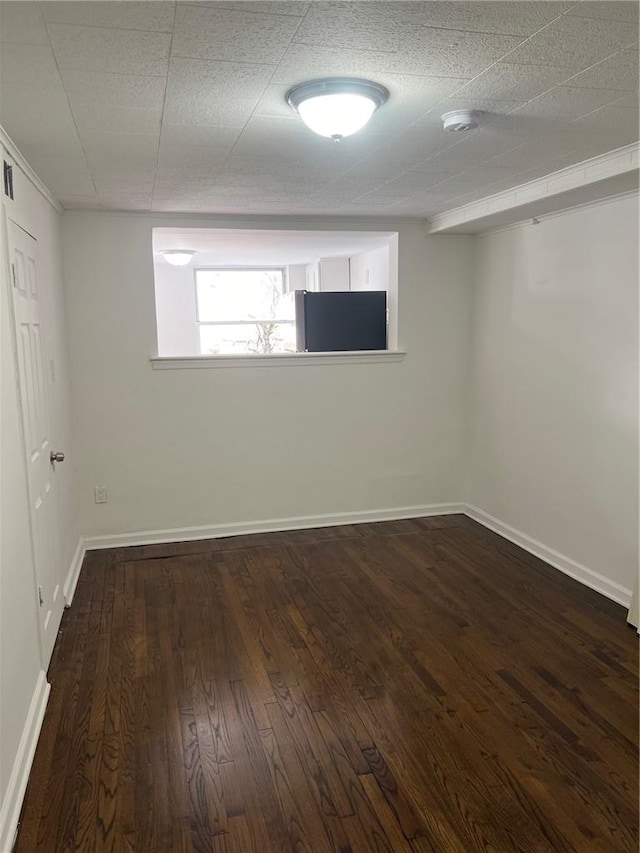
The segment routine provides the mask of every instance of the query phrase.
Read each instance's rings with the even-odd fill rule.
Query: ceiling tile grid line
[[[367,216],[390,211],[420,216],[450,207],[453,201],[517,182],[521,178],[588,158],[637,140],[637,2],[445,2],[384,3],[282,2],[104,2],[100,0],[42,3],[25,0],[0,3],[3,87],[0,120],[53,192],[73,207],[126,208],[279,213],[354,210]],[[323,75],[365,76],[389,87],[391,98],[362,132],[337,146],[312,135],[283,101],[288,86]],[[467,107],[484,111],[480,131],[461,138],[441,130],[440,115],[448,109]]]
[[[227,163],[232,156],[235,147],[251,117],[250,115],[236,139],[232,144],[230,149],[223,163],[220,171],[223,172]],[[287,47],[292,43],[295,38],[297,32],[304,19],[304,16],[299,19],[297,24],[291,33]],[[259,103],[260,99],[264,94],[272,79],[275,72],[276,64],[272,73],[266,82],[260,96],[256,101],[256,104]],[[281,57],[286,52],[286,46],[282,52]],[[304,15],[307,16],[308,8]],[[216,180],[215,187],[218,182]],[[253,110],[251,114],[253,116]]]
[[[158,135],[158,143],[156,161],[156,166],[153,178],[153,184],[151,191],[149,202],[149,210],[152,206],[157,184],[161,153],[162,133],[162,118],[164,113],[166,102],[169,77],[168,68],[165,83],[162,102],[160,125],[160,131]],[[171,54],[173,42],[173,37],[175,26],[175,20],[177,8],[174,2],[171,29],[171,41],[169,47],[169,58]]]

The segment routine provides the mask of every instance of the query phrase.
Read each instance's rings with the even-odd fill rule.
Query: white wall
[[[60,584],[64,585],[78,541],[72,498],[74,454],[70,432],[68,371],[65,342],[59,227],[60,216],[18,169],[14,167],[15,202],[2,197],[2,252],[0,268],[1,379],[0,506],[0,799],[4,809],[0,828],[0,849],[8,849],[5,845],[15,826],[20,791],[15,788],[23,780],[28,753],[20,749],[30,706],[44,682],[38,630],[37,595],[29,527],[29,508],[13,339],[12,310],[5,222],[5,215],[10,216],[38,239],[39,282],[43,299],[44,343],[55,372],[52,401],[52,437],[58,449],[67,453],[67,462],[56,467],[54,485],[58,521],[60,553],[52,556],[58,561]]]
[[[350,261],[350,275],[351,291],[389,290],[389,245],[351,256]]]
[[[341,292],[350,290],[349,273],[349,257],[326,257],[319,260],[320,278],[320,290],[324,292]]]
[[[541,222],[483,236],[478,241],[478,270],[474,312],[472,438],[468,495],[470,503],[580,565],[586,572],[583,579],[615,593],[615,584],[628,592],[638,567],[638,201],[627,198],[571,212]],[[592,572],[603,575],[609,584],[601,584]]]
[[[163,355],[182,356],[199,354],[200,350],[199,334],[196,313],[194,269],[192,265],[181,267],[173,266],[165,262],[159,262],[154,265],[155,273],[155,300],[157,319],[157,353]]]
[[[75,394],[75,417],[80,444],[79,510],[83,534],[87,536],[431,504],[461,499],[465,429],[473,237],[426,237],[421,223],[401,225],[399,243],[399,344],[409,352],[403,363],[165,371],[153,371],[149,359],[156,347],[151,227],[169,223],[161,217],[69,212],[63,219],[63,231],[71,357]],[[213,218],[171,217],[171,224],[224,226],[224,220]],[[342,220],[320,221],[319,228],[344,230],[363,226]],[[94,505],[93,485],[107,485],[109,503]],[[245,227],[284,227],[280,220],[253,220]]]
[[[306,264],[293,264],[287,266],[286,288],[288,293],[306,289]]]

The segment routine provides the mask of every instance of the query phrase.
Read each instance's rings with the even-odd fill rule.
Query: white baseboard
[[[464,505],[457,503],[443,503],[420,506],[414,506],[391,509],[368,510],[321,515],[303,516],[246,522],[242,522],[135,532],[131,533],[88,537],[83,540],[85,549],[89,550],[215,538],[271,532],[406,519],[438,515],[464,513]]]
[[[452,502],[448,503],[294,517],[166,529],[87,537],[79,543],[64,590],[66,602],[70,604],[69,591],[72,596],[85,552],[89,550],[178,542],[251,534],[416,518],[440,515],[463,513],[571,577],[627,608],[631,599],[631,591],[485,512],[476,506]]]
[[[46,679],[46,672],[40,671],[25,723],[0,813],[0,852],[9,853],[12,849],[28,779],[46,709],[50,686]]]
[[[75,551],[64,583],[63,590],[65,601],[67,607],[71,605],[77,584],[82,564],[86,551],[84,540],[80,539]]]
[[[596,571],[585,566],[545,545],[541,542],[514,528],[473,505],[465,505],[463,511],[468,516],[479,523],[510,541],[569,576],[610,599],[628,608],[631,600],[631,591],[602,575]]]

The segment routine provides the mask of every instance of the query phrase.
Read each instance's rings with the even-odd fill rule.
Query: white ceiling
[[[136,2],[31,2],[0,2],[0,122],[48,187],[66,208],[211,212],[429,216],[638,140],[638,2],[499,2],[447,2],[269,2]],[[363,131],[339,144],[313,135],[283,101],[289,86],[324,75],[359,75],[387,86],[391,97]],[[459,136],[442,130],[439,115],[461,105],[486,111],[481,131]]]
[[[249,264],[270,265],[306,264],[324,257],[350,257],[388,244],[394,235],[388,232],[268,230],[194,228],[153,228],[153,249],[155,254],[167,249],[183,248],[196,251],[207,257],[207,262],[223,265],[245,265]]]

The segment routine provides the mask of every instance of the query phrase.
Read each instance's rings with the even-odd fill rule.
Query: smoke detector
[[[479,124],[479,112],[471,110],[456,110],[445,113],[441,117],[443,124],[443,128],[448,131],[455,132],[465,132],[473,130],[477,128]]]

